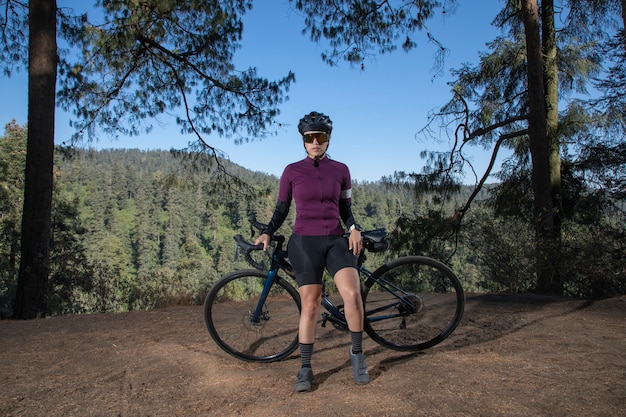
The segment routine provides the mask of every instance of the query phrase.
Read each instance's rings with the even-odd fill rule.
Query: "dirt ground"
[[[364,342],[371,378],[369,385],[357,386],[352,382],[350,363],[347,357],[349,336],[330,327],[319,329],[313,363],[316,376],[312,393],[298,394],[291,392],[300,363],[296,356],[274,364],[245,363],[224,353],[212,342],[204,325],[202,307],[175,307],[150,312],[56,317],[31,321],[0,321],[0,373],[1,377],[0,416],[418,416],[626,416],[626,297],[590,302],[533,296],[469,296],[462,324],[448,340],[424,352],[407,354],[382,348],[366,337]]]

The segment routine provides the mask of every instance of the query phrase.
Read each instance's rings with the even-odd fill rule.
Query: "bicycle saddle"
[[[389,249],[391,242],[387,238],[387,233],[385,228],[376,229],[362,232],[362,236],[365,248],[371,252],[383,252]]]
[[[368,231],[363,231],[362,233],[362,237],[364,240],[368,239],[374,242],[380,242],[385,238],[387,237],[387,233],[385,228],[378,228],[380,229],[376,229]]]

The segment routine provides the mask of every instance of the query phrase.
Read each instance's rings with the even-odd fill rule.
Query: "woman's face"
[[[308,156],[312,158],[321,157],[324,155],[328,147],[330,136],[323,132],[304,132],[303,136],[304,144]]]

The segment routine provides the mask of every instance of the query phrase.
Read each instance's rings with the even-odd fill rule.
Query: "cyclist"
[[[290,164],[285,168],[280,180],[278,199],[271,219],[254,244],[263,244],[265,251],[270,243],[270,236],[281,226],[288,214],[292,199],[296,205],[296,219],[288,245],[289,258],[295,273],[302,305],[298,334],[301,365],[294,388],[296,392],[310,392],[314,375],[311,366],[317,319],[320,313],[322,274],[326,268],[333,277],[344,304],[344,311],[351,336],[351,346],[349,352],[355,384],[361,385],[370,381],[362,345],[364,310],[360,290],[360,283],[356,266],[357,256],[362,248],[361,228],[354,219],[351,208],[351,179],[348,167],[344,164],[330,159],[327,153],[332,131],[332,121],[324,113],[310,112],[299,121],[298,129],[302,137],[307,155],[304,159]],[[346,240],[340,218],[351,233]]]

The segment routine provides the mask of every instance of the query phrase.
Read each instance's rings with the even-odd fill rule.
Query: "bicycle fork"
[[[271,269],[268,274],[267,278],[265,281],[264,286],[255,310],[250,318],[250,324],[259,324],[263,320],[269,320],[269,316],[268,318],[263,311],[264,305],[268,295],[272,287],[277,276],[277,269]]]

